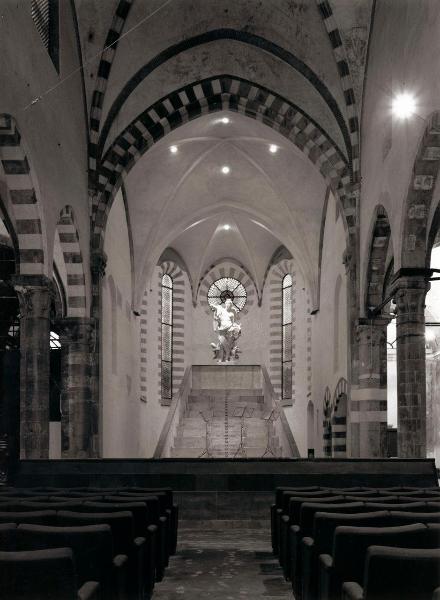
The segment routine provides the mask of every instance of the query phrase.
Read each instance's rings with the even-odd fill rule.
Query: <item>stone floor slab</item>
[[[279,565],[270,550],[270,534],[268,530],[237,529],[224,531],[205,529],[204,531],[188,529],[180,532],[178,552],[171,560],[164,580],[155,587],[154,600],[244,600],[248,599],[281,600],[293,600],[291,586],[284,580]]]

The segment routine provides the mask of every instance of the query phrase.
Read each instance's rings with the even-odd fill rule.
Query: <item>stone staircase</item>
[[[188,398],[186,410],[178,425],[177,431],[171,451],[171,457],[178,458],[199,458],[206,450],[206,427],[208,427],[208,446],[209,454],[205,453],[204,457],[221,458],[232,458],[236,457],[261,458],[267,447],[267,423],[263,418],[267,412],[264,407],[264,400],[261,389],[244,389],[230,390],[208,389],[192,390]],[[277,457],[281,454],[278,439],[274,436],[272,426],[270,426],[270,447]],[[241,436],[241,421],[240,416],[245,408],[247,416],[244,420],[243,445],[240,450]],[[274,458],[269,452],[266,458]],[[207,426],[204,419],[208,420]]]

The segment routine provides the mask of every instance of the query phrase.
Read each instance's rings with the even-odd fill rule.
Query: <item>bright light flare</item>
[[[170,151],[172,154],[176,154],[178,151],[178,147],[176,145],[172,145],[171,147],[170,145]]]
[[[436,336],[434,331],[431,329],[426,328],[425,333],[425,339],[427,342],[431,342],[435,340]]]
[[[231,227],[229,224],[225,224],[224,226],[223,224],[223,230],[228,231],[232,228]]]
[[[414,96],[407,92],[396,95],[392,104],[392,108],[393,114],[397,117],[401,119],[406,119],[410,117],[415,113],[416,107],[416,101]]]
[[[273,154],[275,154],[278,150],[278,146],[274,144],[271,144],[269,147],[269,151]]]
[[[229,174],[230,172],[230,167],[226,165],[221,168],[221,172],[225,175]]]

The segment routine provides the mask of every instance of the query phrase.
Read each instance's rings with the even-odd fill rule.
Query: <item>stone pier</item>
[[[398,395],[398,456],[405,458],[421,458],[426,456],[426,375],[425,342],[425,322],[424,309],[426,293],[429,285],[425,276],[419,275],[399,277],[394,283],[397,318],[396,328],[397,334],[397,373]]]
[[[20,366],[20,454],[23,459],[31,458],[35,459],[48,458],[49,454],[49,392],[50,370],[50,313],[52,293],[50,280],[46,276],[34,275],[27,276],[15,276],[13,280],[20,304],[20,349],[21,353]]]
[[[373,320],[359,320],[356,332],[358,355],[358,384],[351,387],[351,457],[356,458],[377,458],[386,457],[387,453],[387,365],[386,330],[389,320],[377,318]]]
[[[92,401],[92,383],[93,353],[96,329],[94,319],[73,317],[59,320],[58,324],[61,346],[61,397],[62,417],[61,421],[62,433],[62,458],[93,458],[98,456],[98,449],[94,443],[94,423],[97,422],[97,417],[94,413],[94,405]]]

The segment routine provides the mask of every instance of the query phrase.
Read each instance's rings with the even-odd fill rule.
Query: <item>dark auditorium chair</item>
[[[144,585],[145,581],[144,572],[144,558],[145,538],[136,538],[134,532],[134,522],[132,513],[128,511],[91,513],[85,512],[77,512],[65,510],[61,510],[57,512],[57,525],[64,526],[95,525],[106,524],[110,526],[112,532],[114,553],[128,556],[128,564],[130,593],[131,597],[135,600],[141,599],[144,594]]]
[[[22,551],[67,547],[71,549],[74,557],[78,582],[80,586],[89,581],[98,581],[100,585],[100,599],[105,600],[126,600],[128,594],[127,583],[127,557],[123,555],[114,556],[112,535],[110,526],[104,524],[73,527],[27,525],[20,525],[16,531],[16,549]]]
[[[315,600],[317,596],[318,590],[317,580],[318,574],[318,559],[321,554],[332,554],[334,533],[337,527],[343,525],[370,527],[383,527],[393,525],[389,511],[363,512],[351,514],[343,513],[335,513],[329,512],[328,507],[322,512],[316,512],[314,516],[313,528],[311,536],[302,537],[300,550],[302,589],[302,600]]]
[[[280,509],[276,509],[275,514],[275,524],[276,554],[279,558],[280,564],[282,564],[283,558],[281,555],[281,541],[282,543],[281,532],[283,527],[287,532],[289,526],[296,523],[299,519],[299,513],[301,504],[305,502],[315,502],[335,503],[344,501],[343,495],[331,495],[327,494],[322,496],[314,494],[312,495],[300,495],[296,496],[289,492],[282,493],[282,505]]]
[[[16,537],[17,525],[14,523],[2,523],[0,526],[0,551],[12,551],[16,549]]]
[[[417,512],[395,511],[390,511],[391,519],[391,524],[396,526],[400,525],[404,525],[417,522],[418,523],[440,523],[440,512]]]
[[[413,549],[372,545],[368,550],[366,558],[365,569],[362,585],[357,582],[349,581],[344,582],[342,588],[342,600],[432,600],[434,592],[440,584],[440,549]]]
[[[399,511],[399,510],[411,512],[431,512],[429,511],[435,512],[435,508],[429,509],[427,502],[366,502],[365,505],[368,510],[391,510]]]
[[[161,581],[163,577],[165,567],[168,566],[169,558],[169,538],[167,525],[168,521],[167,517],[161,517],[159,501],[156,496],[145,496],[141,499],[128,497],[116,496],[105,496],[102,502],[105,503],[118,504],[122,506],[131,504],[134,502],[140,502],[146,506],[148,515],[147,524],[156,526],[157,530],[155,534],[157,581]]]
[[[380,495],[369,495],[371,494],[359,496],[355,494],[344,494],[345,499],[350,500],[357,500],[365,502],[393,503],[398,503],[398,495],[386,495],[388,496]],[[410,501],[412,500],[407,500]]]
[[[276,524],[278,511],[282,511],[283,505],[284,491],[293,494],[291,495],[314,494],[318,493],[318,496],[326,496],[331,495],[331,492],[323,491],[318,486],[302,487],[295,488],[295,487],[278,486],[275,491],[275,503],[271,505],[270,510],[271,534],[271,542],[273,551],[276,556],[278,553],[278,549],[277,528]]]
[[[281,537],[281,552],[283,556],[283,572],[286,580],[292,580],[295,584],[298,595],[300,588],[300,579],[299,548],[301,538],[312,534],[314,514],[321,511],[340,513],[355,513],[365,511],[363,502],[324,503],[312,502],[301,503],[300,514],[298,524],[291,525],[287,533],[282,530]],[[288,539],[283,539],[285,534]]]
[[[76,493],[70,493],[64,492],[63,496],[62,494],[57,495],[52,495],[49,497],[49,501],[54,502],[74,501],[78,502],[89,501],[95,501],[93,500],[100,501],[104,496],[96,494]]]
[[[143,496],[155,495],[161,500],[161,496],[165,496],[165,501],[164,505],[165,511],[163,514],[166,515],[169,520],[170,530],[170,542],[171,546],[169,550],[171,555],[176,554],[177,544],[178,518],[178,505],[174,501],[173,490],[169,487],[150,487],[146,488],[142,487],[136,487],[134,488],[124,488],[124,490],[120,490],[119,495],[132,494]]]
[[[26,523],[32,524],[51,525],[56,524],[57,516],[56,511],[52,510],[41,510],[39,511],[22,511],[16,512],[10,511],[4,512],[0,512],[0,523],[5,523],[12,522],[17,524]]]
[[[57,501],[52,501],[48,499],[44,501],[29,501],[25,500],[21,502],[18,506],[18,511],[25,510],[25,511],[36,510],[70,510],[75,511],[80,507],[82,503],[77,500]]]
[[[157,524],[160,529],[166,531],[167,547],[167,566],[169,555],[175,554],[177,545],[178,515],[178,507],[172,503],[172,498],[167,491],[158,491],[149,493],[144,492],[140,493],[132,493],[125,492],[118,495],[118,497],[126,501],[143,501],[147,502],[153,498],[157,498],[159,502],[160,512],[159,522]]]
[[[379,545],[412,548],[436,548],[438,544],[438,531],[429,529],[425,524],[416,523],[409,525],[394,527],[367,527],[339,526],[335,529],[332,556],[322,553],[319,558],[319,600],[339,600],[341,593],[341,589],[343,581],[354,581],[361,585],[363,581],[365,559],[368,547],[374,545]]]
[[[88,581],[79,588],[77,581],[72,551],[68,548],[38,550],[34,551],[0,552],[0,597],[9,600],[99,600],[99,583],[94,581]]]
[[[138,538],[142,537],[146,539],[144,551],[146,583],[147,590],[152,593],[155,581],[159,581],[163,578],[166,561],[165,557],[160,554],[157,545],[157,526],[149,522],[148,510],[146,504],[141,502],[121,503],[95,502],[85,502],[80,511],[93,512],[112,512],[129,511],[133,514],[134,531],[134,535]]]

